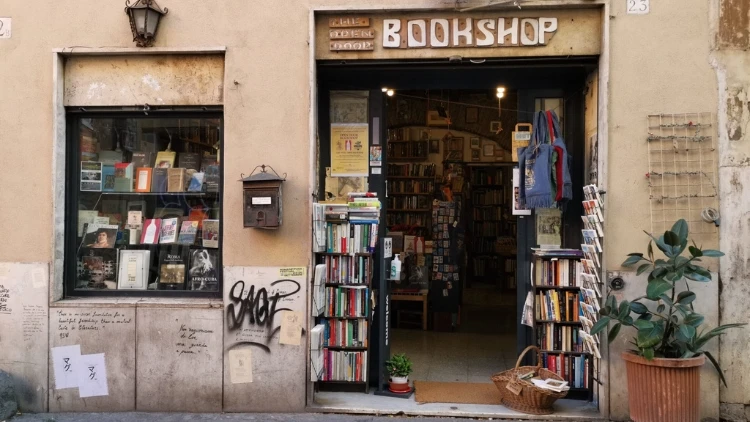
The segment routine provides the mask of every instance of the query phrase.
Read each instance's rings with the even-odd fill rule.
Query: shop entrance
[[[596,69],[596,57],[561,60],[512,60],[450,63],[318,62],[319,201],[335,199],[357,189],[376,193],[382,205],[379,229],[380,243],[373,258],[375,307],[368,348],[370,395],[341,392],[359,390],[351,385],[316,386],[313,405],[338,410],[370,408],[374,411],[392,410],[418,414],[432,405],[450,415],[452,408],[437,403],[463,403],[466,396],[494,388],[490,376],[514,366],[520,351],[534,342],[536,334],[520,320],[530,284],[531,248],[538,246],[534,216],[513,213],[514,133],[526,131],[536,111],[553,110],[559,117],[572,163],[571,175],[574,186],[583,187],[587,158],[585,116],[587,79]],[[367,123],[369,128],[370,165],[367,177],[330,178],[331,154],[331,124]],[[414,395],[407,400],[389,399],[385,360],[402,352],[414,362],[410,380],[434,391],[436,403],[415,408]],[[580,247],[582,194],[580,188],[562,213],[559,231],[562,247]],[[592,392],[579,393],[562,405],[566,412],[583,417],[596,415]],[[484,416],[500,414],[496,402],[461,406],[462,411]],[[383,256],[383,238],[391,239],[393,255],[401,262],[400,275],[391,273],[392,258]]]

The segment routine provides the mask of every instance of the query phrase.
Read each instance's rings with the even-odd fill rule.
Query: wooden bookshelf
[[[470,286],[471,281],[491,282],[500,290],[510,293],[515,291],[516,258],[514,254],[500,253],[497,240],[514,238],[515,234],[508,228],[506,212],[510,202],[505,187],[505,183],[511,180],[511,171],[509,167],[475,163],[469,167],[468,180],[468,213],[469,221],[467,226],[470,238],[467,247],[470,256],[469,265],[469,276],[467,280]]]

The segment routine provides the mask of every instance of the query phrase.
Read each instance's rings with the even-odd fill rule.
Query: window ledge
[[[126,298],[101,298],[86,297],[82,298],[68,298],[50,303],[50,308],[78,308],[105,307],[109,308],[116,307],[133,308],[137,307],[158,308],[223,308],[223,302],[221,299],[211,298]]]

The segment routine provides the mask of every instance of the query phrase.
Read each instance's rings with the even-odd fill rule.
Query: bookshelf
[[[421,161],[426,161],[428,157],[428,141],[401,141],[389,140],[387,144],[387,158],[389,162],[400,161],[408,161],[412,162]]]
[[[425,236],[431,224],[432,199],[436,186],[435,182],[436,164],[392,163],[388,165],[387,183],[388,201],[388,212],[386,218],[386,225],[390,229],[405,225],[416,231],[418,235]],[[389,141],[389,154],[392,143],[397,146],[403,143],[416,144],[424,141]],[[426,140],[425,142],[425,155],[426,153]]]
[[[509,194],[505,185],[510,179],[510,168],[506,166],[478,165],[471,165],[470,170],[470,221],[469,225],[471,234],[470,251],[471,256],[470,265],[471,281],[483,281],[492,283],[502,290],[510,292],[514,291],[516,287],[516,279],[515,230],[510,222],[511,218],[508,214],[509,204]]]
[[[582,290],[583,254],[577,250],[560,250],[556,252],[537,252],[533,254],[532,278],[534,301],[534,317],[532,321],[532,329],[536,345],[540,348],[543,367],[555,372],[568,382],[570,389],[566,398],[572,399],[592,401],[595,369],[594,356],[588,350],[580,334],[584,329],[582,316],[589,314],[583,308],[585,300]]]
[[[350,198],[349,204],[315,204],[316,231],[322,231],[323,236],[315,235],[319,246],[315,255],[316,264],[313,284],[312,313],[316,323],[311,333],[311,380],[316,382],[316,388],[329,388],[364,387],[365,393],[369,392],[370,333],[372,322],[371,298],[373,269],[373,255],[377,242],[380,203],[375,196],[368,198],[377,210],[365,209],[351,205],[365,199]]]

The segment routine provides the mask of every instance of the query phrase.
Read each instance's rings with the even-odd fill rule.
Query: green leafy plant
[[[671,229],[658,238],[651,234],[646,257],[641,253],[630,253],[622,265],[626,267],[637,266],[637,275],[649,272],[646,294],[630,301],[624,300],[618,304],[616,298],[610,295],[599,313],[599,319],[592,329],[590,334],[595,334],[605,329],[610,323],[615,322],[607,334],[610,343],[617,337],[623,325],[636,328],[637,333],[631,343],[637,348],[633,351],[649,360],[656,358],[690,358],[704,354],[712,362],[725,386],[726,382],[717,360],[708,351],[702,350],[709,340],[719,336],[728,329],[742,326],[747,324],[725,324],[710,330],[701,329],[705,317],[694,311],[693,303],[697,298],[696,293],[690,290],[689,282],[711,282],[711,275],[707,269],[697,264],[704,257],[720,257],[725,254],[717,250],[701,249],[692,241],[692,246],[688,246],[688,224],[681,218]],[[654,258],[653,243],[668,259]],[[682,255],[687,248],[689,257]]]
[[[397,354],[392,356],[390,360],[386,361],[386,368],[388,372],[391,376],[398,377],[407,377],[412,371],[412,363],[408,357],[404,354]]]

